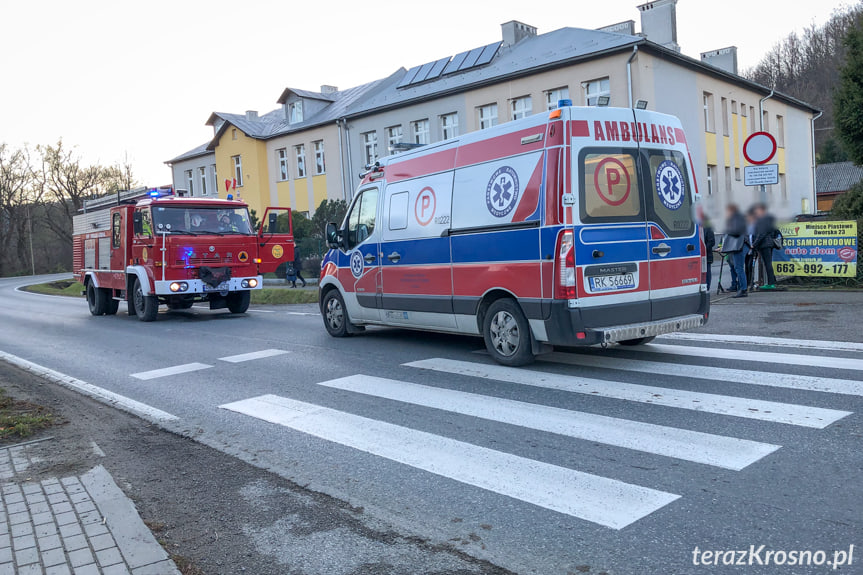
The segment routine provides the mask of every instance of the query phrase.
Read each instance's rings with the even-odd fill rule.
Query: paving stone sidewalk
[[[99,465],[80,475],[32,479],[27,477],[29,469],[40,462],[38,452],[48,447],[47,442],[0,448],[0,571],[1,575],[180,575],[174,564],[141,519],[132,501],[125,496],[105,468]]]

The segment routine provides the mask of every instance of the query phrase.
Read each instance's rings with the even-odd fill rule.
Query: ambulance
[[[706,250],[694,209],[697,193],[686,137],[678,118],[645,110],[572,106],[563,100],[557,109],[384,158],[367,168],[342,224],[329,223],[326,232],[329,251],[322,262],[319,303],[326,329],[334,338],[355,334],[375,325],[482,336],[492,358],[505,365],[522,366],[555,346],[636,345],[649,342],[657,335],[696,328],[708,322],[709,300],[706,285]]]

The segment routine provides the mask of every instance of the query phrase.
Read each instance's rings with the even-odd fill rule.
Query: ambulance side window
[[[348,250],[352,249],[364,241],[373,234],[376,222],[378,198],[379,193],[377,188],[370,188],[363,191],[354,203],[352,210],[348,217]]]
[[[388,228],[393,231],[406,229],[408,224],[408,215],[409,199],[410,193],[406,191],[393,194],[390,198],[389,209]]]
[[[606,148],[589,148],[581,151],[579,155],[580,209],[581,221],[585,223],[606,222],[623,222],[644,220],[641,190],[638,175],[637,150]]]
[[[646,186],[650,200],[648,204],[648,219],[660,225],[670,237],[686,237],[691,235],[694,230],[691,189],[687,163],[682,153],[671,150],[644,150]]]

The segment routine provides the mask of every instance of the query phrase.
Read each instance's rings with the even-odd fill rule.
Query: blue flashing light
[[[572,100],[570,99],[560,99],[558,102],[558,108],[569,107],[573,106],[572,105]]]
[[[227,200],[232,200],[234,199],[232,194],[228,194],[227,196]]]
[[[160,196],[160,191],[157,189],[152,189],[154,190],[150,190],[149,193],[150,197],[154,197],[155,198]]]

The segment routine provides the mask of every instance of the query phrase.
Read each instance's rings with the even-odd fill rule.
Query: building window
[[[388,151],[391,153],[397,153],[394,149],[395,145],[403,142],[403,129],[401,125],[397,125],[386,128]]]
[[[430,143],[429,134],[429,119],[424,119],[412,122],[412,127],[414,143],[424,145]]]
[[[208,195],[207,182],[207,174],[206,167],[198,167],[199,173],[199,179],[201,187],[201,195]]]
[[[610,82],[608,77],[587,82],[583,84],[586,106],[596,106],[598,102],[598,98],[602,96],[610,96]]]
[[[362,136],[365,162],[368,166],[372,164],[378,159],[378,152],[377,135],[376,131],[363,133]]]
[[[712,195],[713,189],[714,166],[708,165],[707,168],[707,176],[706,180],[707,184],[707,190],[708,196]]]
[[[305,157],[305,151],[304,144],[294,146],[297,168],[297,177],[302,178],[306,176]]]
[[[185,174],[186,185],[189,195],[193,195],[194,190],[193,177],[193,170],[187,170],[183,173]]]
[[[313,143],[315,158],[315,175],[323,175],[326,171],[324,145],[323,141],[319,140],[314,142]]]
[[[736,115],[738,114],[738,110],[737,101],[732,99],[731,104],[731,114]]]
[[[497,125],[498,121],[498,107],[496,103],[492,103],[478,108],[479,126],[480,129],[486,129]]]
[[[232,129],[232,140],[237,140],[238,136],[237,133],[237,129],[233,128],[235,129]]]
[[[745,104],[741,102],[740,107],[740,113],[742,117],[747,117],[747,108]]]
[[[218,194],[219,186],[219,182],[217,174],[216,166],[214,163],[212,166],[211,164],[211,169],[213,176],[214,185],[216,194]]]
[[[729,127],[728,106],[728,102],[726,98],[721,98],[721,108],[722,120],[723,136],[729,136]]]
[[[559,100],[566,100],[570,99],[568,87],[560,87],[546,92],[547,110],[557,109]]]
[[[456,112],[440,116],[442,137],[444,140],[456,137],[459,135],[458,128],[458,116]]]
[[[288,180],[289,176],[287,149],[286,148],[282,148],[277,150],[278,161],[279,169],[279,181],[284,181]]]
[[[243,173],[241,159],[241,155],[232,156],[232,160],[234,173],[234,177],[236,181],[236,185],[240,187],[243,186]]]
[[[712,94],[705,92],[703,94],[703,107],[705,131],[713,133],[715,132],[714,117],[714,102]]]
[[[736,182],[737,181],[741,181],[741,170],[739,167],[735,167],[734,172]]]
[[[777,126],[776,129],[776,138],[778,147],[785,147],[785,134],[784,117],[777,114],[776,119]]]
[[[530,95],[523,97],[512,99],[510,103],[511,111],[511,119],[516,120],[524,118],[532,114],[532,103]]]
[[[288,118],[290,124],[298,123],[303,121],[303,105],[302,101],[298,101],[288,104]]]

